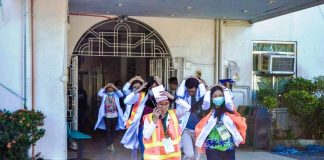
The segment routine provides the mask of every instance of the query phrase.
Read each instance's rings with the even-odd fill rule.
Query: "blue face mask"
[[[216,106],[221,106],[224,102],[225,98],[224,100],[224,97],[215,97],[217,98],[213,98],[212,101]]]
[[[113,92],[108,92],[107,94],[111,96],[115,93]]]

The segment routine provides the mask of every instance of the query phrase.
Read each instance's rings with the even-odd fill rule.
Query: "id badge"
[[[229,132],[225,126],[226,125],[222,125],[216,128],[218,132],[219,133],[222,140],[224,141],[230,138],[231,136]]]
[[[164,147],[165,151],[167,154],[170,153],[175,152],[175,149],[172,143],[172,141],[170,137],[168,138],[164,138],[162,139],[162,143]]]

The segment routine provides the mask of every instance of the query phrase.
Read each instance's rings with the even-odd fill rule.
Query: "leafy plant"
[[[262,77],[261,79],[260,77],[260,82],[258,84],[259,89],[257,92],[257,100],[265,105],[263,102],[264,102],[264,98],[270,96],[274,98],[277,97],[278,103],[278,107],[280,104],[280,97],[282,93],[284,93],[285,90],[288,83],[291,78],[292,77],[276,77],[275,80],[275,85],[272,84],[273,78],[271,77]]]
[[[311,138],[315,139],[318,138],[322,138],[324,133],[324,115],[323,111],[324,107],[324,96],[322,95],[316,96],[315,92],[321,91],[324,87],[324,80],[323,76],[314,78],[313,82],[309,80],[302,78],[298,78],[291,80],[288,84],[288,86],[283,98],[285,103],[288,108],[288,111],[291,117],[295,119],[298,123],[303,132],[302,136],[305,138]]]
[[[16,159],[23,160],[28,159],[28,149],[40,139],[45,134],[45,130],[40,127],[43,126],[45,117],[41,112],[30,111],[23,109],[14,112],[10,112],[6,110],[0,110],[0,151],[0,158],[6,160]]]
[[[300,77],[296,78],[294,78],[289,81],[287,85],[286,90],[288,92],[292,90],[297,90],[301,91],[302,90],[306,91],[310,93],[312,93],[316,91],[316,86],[313,84],[311,80],[308,80],[304,78]]]
[[[314,80],[314,84],[316,89],[320,91],[324,91],[324,76],[317,76],[319,77],[315,77]]]
[[[295,135],[292,127],[290,127],[286,130],[285,131],[286,135],[285,139],[291,140],[295,138]]]
[[[263,99],[262,103],[271,111],[277,108],[279,104],[279,101],[277,97],[273,96],[265,96]]]

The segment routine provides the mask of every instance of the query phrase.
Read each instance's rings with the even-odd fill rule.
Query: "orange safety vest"
[[[140,102],[144,99],[145,95],[145,92],[141,92],[140,95],[139,99],[138,100],[134,105],[131,112],[131,115],[126,124],[126,129],[128,129],[130,125],[131,125],[136,114],[137,110],[138,109],[140,104],[142,103]]]
[[[230,117],[230,118],[233,122],[235,124],[236,128],[240,134],[243,139],[244,140],[240,143],[243,144],[245,143],[246,135],[247,126],[246,123],[246,118],[242,117],[235,109],[233,114],[226,112],[225,114]],[[212,113],[212,111],[210,111],[210,113],[200,120],[198,124],[196,125],[195,130],[195,135],[197,138],[200,134],[203,128],[207,123]],[[200,153],[204,153],[205,151],[205,146],[203,145],[202,147],[198,148],[198,150]]]
[[[162,139],[165,138],[163,126],[162,121],[159,119],[157,126],[149,140],[144,138],[143,137],[144,148],[145,146],[144,155],[144,159],[147,160],[180,160],[181,158],[180,142],[181,140],[181,129],[180,129],[178,120],[174,111],[175,110],[168,110],[168,116],[170,116],[169,124],[168,125],[167,132],[171,139],[174,147],[175,148],[175,152],[166,154],[162,141]],[[148,120],[151,123],[153,123],[153,113],[151,113],[144,116],[144,120]]]

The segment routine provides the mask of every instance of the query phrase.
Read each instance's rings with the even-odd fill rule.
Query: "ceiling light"
[[[117,6],[120,7],[124,6],[124,4],[122,3],[118,3]]]
[[[241,11],[245,13],[246,13],[250,10],[245,10],[247,9],[243,10]]]
[[[276,2],[276,0],[271,0],[267,1],[268,4],[272,4]]]
[[[189,6],[187,6],[186,9],[189,10],[193,9],[193,7]]]

